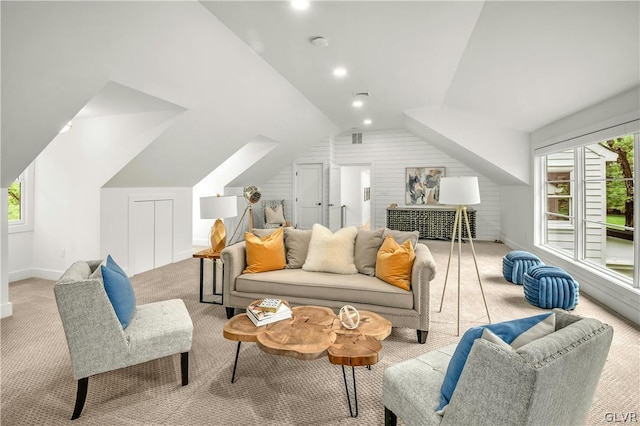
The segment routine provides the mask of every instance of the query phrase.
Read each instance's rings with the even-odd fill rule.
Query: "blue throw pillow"
[[[121,324],[123,329],[128,326],[135,311],[136,304],[135,293],[129,279],[122,269],[114,262],[111,256],[107,256],[107,265],[100,265],[105,289],[110,301]]]
[[[551,312],[535,316],[476,327],[467,330],[459,342],[448,366],[442,386],[440,403],[436,410],[437,414],[444,414],[444,410],[451,399],[475,339],[481,338],[485,329],[489,330],[513,348],[517,349],[532,341],[545,336],[555,331],[555,314]]]

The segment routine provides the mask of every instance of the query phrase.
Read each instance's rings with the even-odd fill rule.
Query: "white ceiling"
[[[184,110],[169,127],[109,179],[110,186],[194,186],[245,145],[259,137],[279,143],[262,161],[233,180],[236,185],[264,182],[318,142],[354,128],[365,130],[405,128],[419,135],[438,135],[430,142],[471,167],[487,166],[477,170],[501,185],[527,181],[528,133],[640,84],[640,2],[563,2],[313,1],[306,12],[293,11],[288,1],[12,2],[2,0],[2,135],[1,184],[7,186],[56,136],[60,128],[92,100],[85,117],[162,110],[165,101]],[[371,96],[360,111],[351,106],[353,92],[370,91]],[[106,94],[100,91],[111,81],[133,90]],[[350,71],[347,77],[337,81],[330,72],[339,64]],[[326,36],[330,46],[318,49],[309,42],[314,36]],[[366,116],[374,121],[369,127],[361,122]]]
[[[377,129],[402,127],[402,112],[410,109],[446,107],[477,115],[504,126],[528,132],[638,85],[640,81],[640,11],[638,2],[535,2],[339,1],[312,1],[308,10],[297,11],[284,1],[231,2],[201,1],[203,5],[251,47],[344,131],[355,127]],[[372,95],[360,111],[351,106],[352,92],[369,91]],[[330,72],[340,64],[350,71],[345,79],[336,79]],[[314,36],[323,36],[330,42],[327,48],[317,48],[309,42]],[[365,116],[373,120],[371,127],[361,124]]]

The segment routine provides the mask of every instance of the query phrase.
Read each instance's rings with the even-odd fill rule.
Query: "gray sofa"
[[[324,306],[337,310],[346,304],[362,309],[375,312],[390,320],[395,327],[416,328],[418,341],[424,344],[429,328],[430,296],[429,286],[436,273],[435,262],[427,246],[420,243],[415,244],[415,258],[411,275],[411,290],[407,291],[386,283],[378,278],[360,273],[346,275],[331,273],[306,271],[302,269],[285,269],[266,272],[242,274],[246,264],[246,251],[245,242],[240,242],[224,249],[221,254],[223,265],[224,304],[229,318],[235,313],[235,309],[245,309],[250,302],[265,297],[273,297],[285,299],[293,305],[317,305]]]
[[[444,416],[437,415],[435,410],[440,400],[440,391],[449,363],[456,348],[456,343],[386,368],[383,378],[383,401],[385,408],[385,425],[395,425],[398,417],[407,425],[584,425],[612,341],[613,328],[595,319],[578,317],[556,309],[555,332],[531,342],[517,349],[505,348],[481,338],[475,340]]]

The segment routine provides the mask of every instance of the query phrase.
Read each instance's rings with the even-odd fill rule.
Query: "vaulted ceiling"
[[[463,147],[461,161],[474,161],[499,183],[527,180],[510,165],[528,159],[527,133],[640,84],[640,2],[578,1],[560,2],[314,1],[307,10],[297,11],[284,1],[118,2],[2,2],[2,186],[7,186],[55,136],[58,130],[110,81],[185,109],[164,132],[112,177],[110,186],[193,186],[247,143],[264,137],[279,144],[258,167],[251,168],[250,180],[267,179],[319,140],[356,129],[406,128],[439,143],[455,157],[457,144]],[[129,114],[126,97],[121,97],[94,114]],[[353,92],[371,92],[361,109],[352,108]],[[340,80],[331,75],[335,66],[344,66],[349,74]],[[327,38],[328,47],[315,47],[309,39],[319,36]],[[504,144],[513,145],[505,151],[518,158],[506,162]]]

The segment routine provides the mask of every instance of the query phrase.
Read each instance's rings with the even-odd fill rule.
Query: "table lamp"
[[[479,191],[478,178],[474,176],[468,177],[442,177],[440,181],[439,204],[456,205],[456,210],[452,235],[450,253],[446,271],[444,285],[439,312],[441,312],[444,298],[452,255],[457,233],[458,247],[458,288],[457,335],[459,335],[460,327],[460,286],[461,278],[460,269],[463,219],[466,226],[466,230],[472,253],[482,296],[489,323],[491,323],[491,318],[489,313],[477,263],[467,212],[467,205],[480,204],[480,195]]]
[[[201,219],[217,219],[212,227],[209,235],[212,253],[218,253],[224,249],[226,245],[226,230],[221,218],[237,217],[237,196],[221,196],[219,193],[217,196],[205,197],[200,197],[200,215]]]

